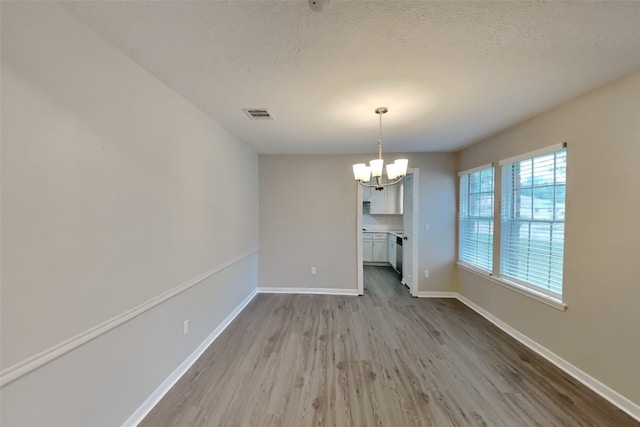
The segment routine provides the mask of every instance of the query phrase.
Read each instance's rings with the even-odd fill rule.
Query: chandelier
[[[383,169],[382,148],[382,115],[388,112],[387,107],[380,107],[375,109],[375,113],[379,115],[378,157],[370,161],[369,167],[363,163],[353,165],[354,178],[361,185],[365,187],[372,187],[379,191],[383,190],[387,186],[393,185],[399,183],[406,174],[408,163],[408,159],[398,159],[391,163],[386,165],[387,182],[383,184],[382,177]],[[375,179],[373,183],[369,183],[373,175]]]

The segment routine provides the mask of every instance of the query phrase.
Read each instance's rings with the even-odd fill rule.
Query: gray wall
[[[356,257],[356,188],[352,179],[351,164],[346,156],[294,156],[260,155],[259,160],[260,191],[259,198],[259,242],[260,246],[258,284],[263,287],[316,288],[338,289],[356,289],[357,282]],[[315,276],[310,275],[311,266],[318,268]]]
[[[444,292],[456,290],[455,276],[456,218],[455,214],[456,204],[456,187],[455,156],[451,153],[413,153],[408,155],[411,167],[420,169],[418,229],[414,231],[419,239],[418,264],[419,292]],[[423,270],[429,270],[429,278],[424,277]],[[430,225],[430,231],[425,231],[425,224]]]
[[[357,289],[356,236],[356,210],[357,184],[353,179],[351,164],[370,158],[365,155],[299,156],[260,155],[260,246],[258,282],[261,287]],[[455,229],[455,155],[451,153],[412,153],[407,154],[385,154],[390,159],[405,156],[409,158],[409,166],[420,170],[419,228],[417,234],[419,242],[419,291],[454,291]],[[430,269],[430,278],[426,280],[421,272]],[[318,273],[312,277],[309,269],[314,265]],[[425,232],[423,226],[430,223],[431,231]]]
[[[40,353],[49,355],[54,347],[73,337],[84,336],[91,328],[104,324],[233,260],[237,261],[197,285],[2,388],[2,426],[111,426],[121,424],[188,355],[255,289],[257,281],[258,205],[258,156],[180,97],[54,3],[2,3],[2,191],[1,352],[2,372]],[[182,321],[191,320],[190,334],[182,334]]]
[[[460,293],[511,326],[637,404],[640,404],[640,317],[637,312],[640,302],[640,228],[637,221],[640,216],[640,169],[637,162],[640,157],[640,72],[599,89],[459,152],[459,169],[463,170],[564,141],[568,143],[567,187],[564,286],[564,299],[569,308],[562,312],[495,284],[477,275],[459,270],[459,289]]]

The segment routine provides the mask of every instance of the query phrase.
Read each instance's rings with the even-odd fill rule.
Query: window
[[[493,226],[494,204],[494,170],[491,164],[468,171],[460,172],[459,240],[459,260],[463,262],[487,271],[492,271],[493,257]]]
[[[532,153],[501,161],[502,171],[500,273],[503,277],[529,289],[557,298],[562,296],[564,243],[566,172],[566,149],[563,144]]]

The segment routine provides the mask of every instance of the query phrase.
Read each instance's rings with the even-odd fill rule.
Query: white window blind
[[[460,172],[459,232],[459,260],[463,262],[487,271],[492,272],[493,256],[493,225],[494,203],[494,170],[490,164],[470,171]]]
[[[548,148],[546,153],[534,152],[531,157],[521,156],[517,159],[499,162],[502,166],[502,199],[500,265],[500,274],[506,278],[515,280],[519,284],[554,297],[562,296],[564,245],[566,175],[566,148],[561,145]]]

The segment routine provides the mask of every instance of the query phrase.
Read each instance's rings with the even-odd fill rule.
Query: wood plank
[[[365,293],[363,297],[311,295],[260,295],[245,309],[143,421],[141,426],[419,426],[597,426],[636,427],[640,424],[542,358],[507,335],[455,299],[413,299],[391,268],[366,266],[365,271]]]

